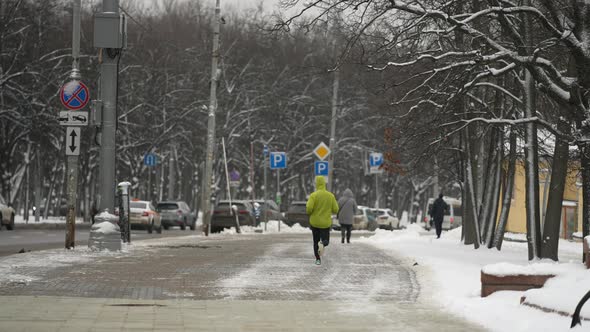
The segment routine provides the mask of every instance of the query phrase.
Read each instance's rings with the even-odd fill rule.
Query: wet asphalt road
[[[0,257],[15,254],[22,250],[27,251],[34,251],[63,248],[65,244],[65,229],[19,229],[18,224],[14,231],[7,231],[4,227],[0,232]],[[143,230],[132,230],[132,241],[135,239],[140,240],[154,238],[184,236],[196,233],[188,230],[182,231],[178,228],[173,228],[169,230],[163,230],[162,234],[158,234],[154,232],[150,234]],[[89,227],[87,226],[76,231],[76,246],[88,246]]]

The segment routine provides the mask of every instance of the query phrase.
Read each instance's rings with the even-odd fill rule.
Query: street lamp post
[[[211,203],[212,167],[213,167],[215,136],[215,114],[217,106],[216,91],[219,75],[218,70],[220,23],[221,19],[220,10],[220,0],[216,0],[215,14],[213,34],[212,62],[211,69],[210,96],[210,103],[208,109],[208,120],[207,143],[204,174],[202,184],[202,201],[203,231],[207,237],[210,231]]]

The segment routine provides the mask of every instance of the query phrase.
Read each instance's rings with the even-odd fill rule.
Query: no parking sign
[[[64,84],[60,90],[60,98],[63,105],[67,108],[71,110],[78,110],[83,108],[88,102],[90,98],[88,89],[86,85],[80,81],[76,80],[72,80]]]

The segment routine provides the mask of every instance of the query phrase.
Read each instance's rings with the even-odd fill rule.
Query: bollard
[[[121,238],[124,243],[130,243],[130,231],[129,212],[130,214],[129,205],[129,186],[132,184],[129,182],[122,182],[118,184],[119,202],[119,214],[118,212],[119,220],[118,219],[121,232]]]
[[[95,216],[95,223],[91,228],[89,239],[89,248],[93,250],[102,251],[102,250],[117,251],[121,250],[121,239],[119,226],[117,225],[118,217],[108,212],[106,208],[103,212]]]

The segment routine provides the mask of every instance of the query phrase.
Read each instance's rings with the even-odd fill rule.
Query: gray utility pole
[[[380,194],[379,181],[379,175],[377,172],[375,175],[375,183],[376,195],[375,208],[379,208],[380,198]]]
[[[336,145],[335,140],[336,122],[337,118],[338,100],[339,79],[340,77],[339,71],[337,68],[334,72],[333,92],[332,101],[332,105],[331,128],[330,133],[329,148],[331,152],[328,158],[328,182],[327,187],[328,191],[332,191],[334,187],[333,182],[334,158]]]
[[[100,180],[99,211],[107,209],[112,213],[115,206],[115,164],[117,111],[118,75],[118,65],[122,50],[126,43],[126,26],[124,17],[119,14],[119,0],[103,0],[102,7],[102,12],[95,14],[94,37],[94,46],[100,49],[99,57],[100,69],[100,94],[99,98],[102,102],[102,110],[98,109],[97,112],[101,112],[102,124],[101,122],[99,176]]]
[[[68,150],[70,145],[74,146],[76,141],[81,139],[77,135],[76,131],[69,128],[66,131],[71,137],[66,134],[66,145],[65,145],[67,157],[67,203],[66,226],[65,249],[71,249],[75,247],[75,229],[76,209],[78,174],[78,159],[79,149],[77,154],[70,155]],[[72,46],[72,70],[70,76],[70,80],[80,80],[81,76],[79,68],[80,40],[80,22],[81,0],[73,0],[73,23]]]
[[[212,65],[211,70],[210,95],[210,104],[208,110],[208,121],[207,144],[205,163],[205,173],[203,177],[202,188],[202,201],[203,231],[208,236],[210,225],[212,172],[214,155],[215,136],[215,114],[217,106],[216,90],[219,75],[218,71],[219,49],[220,21],[220,0],[216,0],[215,15],[213,33]]]

